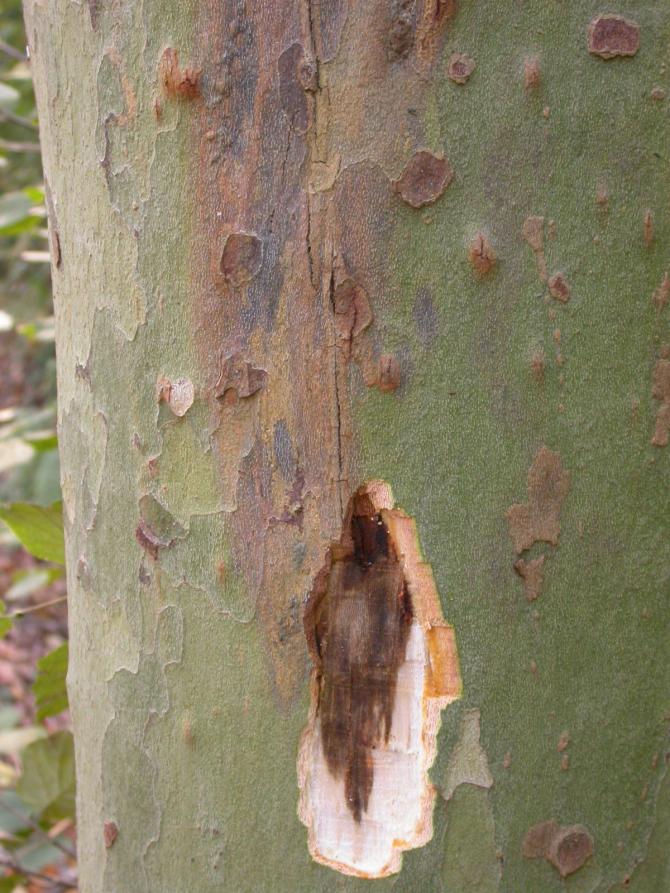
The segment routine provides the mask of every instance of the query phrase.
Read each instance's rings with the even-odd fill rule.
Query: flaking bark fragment
[[[254,395],[265,387],[267,380],[267,371],[254,367],[250,362],[246,361],[241,353],[235,353],[223,361],[221,372],[214,391],[215,397],[228,401],[230,400],[245,399]]]

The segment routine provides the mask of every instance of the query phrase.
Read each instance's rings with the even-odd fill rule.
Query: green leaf
[[[37,719],[41,721],[47,717],[56,715],[68,708],[68,698],[66,686],[66,677],[68,665],[68,643],[66,642],[42,658],[37,663],[37,677],[33,685],[33,692],[35,696],[37,709],[36,713]]]
[[[5,599],[10,602],[19,601],[32,595],[63,576],[63,567],[40,567],[35,569],[18,571],[12,575],[12,583],[5,593]]]
[[[63,818],[73,818],[75,813],[75,769],[73,740],[70,732],[63,731],[30,744],[22,753],[23,772],[16,788],[17,793],[35,813],[48,822],[55,822]]]
[[[4,233],[11,228],[31,218],[31,210],[34,204],[29,197],[22,191],[10,192],[0,196],[0,234]]]
[[[64,565],[64,542],[62,516],[62,503],[58,501],[47,507],[26,503],[17,503],[0,505],[0,520],[4,521],[27,550],[36,557]]]
[[[14,88],[5,83],[0,81],[0,109],[12,109],[20,99],[20,93]]]
[[[37,432],[23,438],[36,452],[45,452],[56,449],[58,444],[57,435],[52,432]]]
[[[23,880],[23,876],[19,875],[12,875],[14,876],[0,878],[0,893],[13,893]]]
[[[30,826],[29,817],[30,809],[26,805],[13,790],[2,790],[0,793],[0,830],[6,834],[10,834],[14,835],[22,831],[26,831]]]

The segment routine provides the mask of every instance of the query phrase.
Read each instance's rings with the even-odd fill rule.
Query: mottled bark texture
[[[77,749],[80,866],[83,893],[319,891],[367,890],[538,893],[666,889],[668,872],[668,739],[667,589],[670,572],[667,276],[669,265],[668,4],[463,0],[213,2],[25,0],[49,191],[57,329],[60,437],[71,612],[70,688]],[[296,756],[308,709],[310,660],[303,630],[303,605],[330,544],[338,542],[348,500],[361,483],[385,479],[415,525],[459,648],[464,696],[445,710],[432,780],[439,790],[430,842],[406,854],[400,874],[372,882],[346,877],[311,860],[297,811]],[[528,833],[542,826],[542,841],[529,856]]]

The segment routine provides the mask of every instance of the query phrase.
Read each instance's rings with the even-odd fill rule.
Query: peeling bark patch
[[[548,282],[549,291],[552,297],[562,303],[569,301],[571,292],[569,285],[564,275],[560,272],[553,275]]]
[[[230,234],[226,240],[221,257],[220,269],[225,279],[234,287],[239,287],[253,280],[260,270],[263,256],[262,243],[255,235],[241,232]]]
[[[406,166],[399,180],[395,181],[394,188],[405,202],[416,209],[435,202],[450,184],[454,175],[450,163],[446,158],[438,157],[427,151],[422,150],[414,154]]]
[[[541,593],[543,582],[545,556],[543,555],[535,559],[527,562],[520,558],[514,565],[514,569],[523,581],[526,598],[529,603],[537,599]]]
[[[218,398],[233,402],[239,399],[245,399],[254,395],[265,387],[267,380],[267,372],[254,366],[245,360],[242,354],[238,353],[225,359],[220,376],[215,387],[214,395]]]
[[[389,61],[394,62],[406,58],[413,48],[415,36],[415,0],[393,0],[391,23],[388,34],[388,55]]]
[[[567,877],[583,866],[593,853],[593,840],[588,830],[580,825],[560,827],[552,819],[541,823],[529,829],[524,839],[522,849],[524,857],[529,859],[544,858],[554,866],[562,877]]]
[[[183,417],[193,404],[195,395],[195,390],[193,384],[190,379],[181,377],[172,382],[168,379],[164,377],[159,377],[157,384],[157,392],[159,402],[166,402],[173,413],[179,417]]]
[[[659,447],[667,447],[670,437],[670,346],[664,345],[661,349],[661,356],[654,365],[653,376],[652,397],[662,403],[657,411],[654,432],[651,441],[652,445]]]
[[[450,758],[444,783],[440,787],[443,798],[448,801],[452,796],[457,787],[462,784],[468,784],[487,789],[491,788],[494,782],[490,771],[486,754],[480,742],[480,712],[477,708],[464,711],[460,724],[458,741]]]
[[[282,109],[295,129],[301,133],[305,133],[308,127],[308,105],[306,93],[307,89],[313,90],[316,86],[315,81],[316,67],[306,59],[303,46],[298,43],[294,43],[280,55],[278,62],[280,101]]]
[[[348,277],[335,287],[332,298],[335,326],[338,335],[342,340],[350,341],[361,333],[371,324],[373,317],[368,295],[364,288]]]
[[[140,500],[140,519],[135,532],[136,539],[142,547],[153,559],[157,559],[160,548],[168,548],[177,540],[186,537],[186,531],[162,505],[152,495],[145,495]]]
[[[165,95],[171,99],[192,99],[198,96],[200,92],[200,79],[201,71],[192,67],[180,68],[179,61],[179,54],[176,49],[168,47],[164,50],[159,63],[159,78]]]
[[[522,228],[522,235],[524,239],[530,246],[535,256],[539,278],[543,281],[547,281],[547,267],[544,252],[544,218],[539,216],[529,216],[524,222]]]
[[[588,29],[588,48],[590,52],[604,59],[609,59],[619,56],[632,56],[636,54],[639,48],[639,28],[638,24],[619,15],[600,15],[591,22]]]
[[[364,877],[382,877],[400,870],[402,850],[424,845],[432,835],[432,807],[435,793],[426,773],[434,758],[440,710],[460,695],[460,676],[452,628],[444,622],[429,566],[420,559],[413,520],[394,507],[389,487],[381,482],[372,482],[359,488],[349,502],[340,540],[329,547],[325,565],[318,574],[304,614],[305,634],[314,664],[310,718],[299,750],[298,773],[301,792],[299,816],[308,827],[310,852],[316,860],[346,873]]]
[[[537,453],[528,475],[528,502],[524,504],[515,504],[510,507],[506,514],[510,536],[513,541],[515,550],[519,554],[530,547],[537,541],[544,541],[556,546],[559,540],[561,507],[570,487],[570,475],[563,468],[560,455],[542,446]]]
[[[449,60],[447,70],[448,77],[457,84],[464,85],[468,80],[474,71],[475,67],[475,62],[473,58],[466,54],[460,53],[453,53]]]
[[[448,21],[456,14],[458,7],[457,0],[423,0],[422,11],[417,25],[416,34],[417,52],[419,63],[424,67],[430,65],[436,57]]]
[[[118,836],[118,826],[112,821],[105,821],[103,827],[103,837],[105,848],[109,849],[112,847]]]
[[[484,277],[491,273],[496,264],[496,255],[487,237],[479,231],[475,236],[468,249],[468,258],[476,274],[481,277]]]

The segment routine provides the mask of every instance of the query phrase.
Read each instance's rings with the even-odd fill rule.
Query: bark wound
[[[449,59],[447,72],[450,79],[454,82],[460,85],[464,85],[468,80],[472,74],[475,68],[475,62],[473,58],[466,54],[460,53],[453,53]]]
[[[591,22],[588,29],[588,48],[590,52],[604,59],[609,59],[619,56],[634,56],[639,48],[639,28],[638,24],[619,15],[600,15]]]
[[[179,54],[176,49],[168,47],[164,51],[159,62],[159,76],[165,95],[171,99],[193,99],[200,94],[200,79],[201,71],[192,67],[180,68],[179,61]]]
[[[488,238],[483,233],[478,232],[470,244],[468,250],[468,258],[473,269],[478,276],[485,277],[493,270],[496,264],[496,254]]]
[[[349,502],[340,540],[329,548],[325,565],[317,576],[304,615],[305,634],[314,664],[310,718],[301,743],[298,770],[301,796],[298,814],[309,830],[310,851],[315,859],[343,872],[364,877],[381,877],[400,870],[401,851],[425,844],[432,835],[432,806],[435,794],[426,774],[434,758],[440,710],[460,695],[460,678],[453,631],[443,617],[429,566],[420,560],[413,521],[393,506],[389,487],[379,481],[360,487]]]
[[[570,298],[570,287],[564,275],[560,272],[555,274],[549,279],[548,284],[549,290],[552,297],[562,303],[566,303]]]
[[[522,850],[524,857],[528,859],[544,858],[554,866],[562,877],[567,877],[583,866],[593,853],[593,840],[588,830],[580,825],[561,827],[552,819],[538,824],[529,829],[523,841]]]

